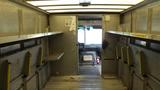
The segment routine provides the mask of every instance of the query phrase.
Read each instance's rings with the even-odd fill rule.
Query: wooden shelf
[[[122,32],[108,31],[107,33],[115,35],[120,35],[118,36],[126,37],[130,39],[130,44],[136,45],[140,47],[142,47],[146,49],[152,50],[152,51],[160,53],[160,35],[149,34],[137,33]]]
[[[149,34],[135,33],[125,32],[111,31],[106,32],[108,33],[118,35],[124,36],[127,37],[135,38],[139,39],[152,41],[155,42],[160,42],[160,35]]]
[[[62,34],[62,32],[46,32],[48,33],[44,33],[32,34],[26,35],[22,35],[18,36],[20,35],[13,36],[1,37],[0,40],[0,44],[7,44],[17,42],[28,40],[40,38],[46,37],[54,35]]]
[[[64,52],[60,53],[55,53],[45,58],[46,61],[55,61],[59,60],[64,56]]]

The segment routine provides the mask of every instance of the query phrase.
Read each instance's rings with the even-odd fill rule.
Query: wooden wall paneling
[[[36,29],[35,33],[42,33],[47,32],[46,28],[48,27],[48,21],[46,20],[48,20],[46,15],[40,14],[36,14]]]
[[[148,81],[147,90],[159,90],[160,88],[160,84],[159,80],[158,80],[151,76],[149,76]]]
[[[42,69],[38,71],[38,79],[39,83],[38,81],[39,86],[38,84],[40,90],[43,89],[43,88],[47,82],[48,78],[50,75],[47,74],[49,74],[48,69],[49,68],[47,63],[46,65],[44,65]]]
[[[124,18],[125,30],[127,32],[131,32],[131,12],[130,12],[126,14]]]
[[[26,89],[24,90],[38,90],[38,81],[37,83],[38,79],[37,81],[37,75],[35,75],[37,74],[33,75],[30,79],[25,82]]]
[[[148,13],[148,8],[144,7],[142,8],[141,8],[137,10],[136,11],[136,32],[139,33],[147,33],[147,27]]]
[[[41,40],[43,51],[43,55],[44,57],[43,58],[48,56],[49,54],[49,50],[48,45],[49,47],[48,42],[48,38],[45,38]]]
[[[48,27],[48,21],[47,14],[43,13],[40,12],[30,8],[28,8],[22,5],[6,0],[1,0],[0,3],[0,12],[1,10],[0,17],[0,36],[8,36],[13,35],[30,34],[43,32],[47,32],[46,27]]]
[[[127,21],[128,17],[128,12],[125,16],[124,14],[124,32],[127,32],[128,30],[128,19]]]
[[[13,81],[11,81],[10,86],[10,90],[19,90],[19,87],[20,89],[23,85],[23,82],[22,77],[19,77],[17,78]]]
[[[104,23],[105,28],[104,26],[105,29],[103,30],[108,31],[112,31],[110,30],[114,31],[118,31],[118,27],[120,26],[120,18],[119,14],[107,14],[109,15],[104,15],[104,21],[105,25]]]
[[[18,79],[18,82],[14,81],[16,80],[23,75],[22,74],[22,73],[24,61],[24,55],[26,51],[20,51],[20,52],[7,56],[3,58],[1,58],[1,61],[3,61],[7,59],[11,64],[11,74],[10,79],[11,77],[11,81],[12,85],[13,83],[18,83],[19,81]],[[10,88],[15,88],[13,87],[12,87]]]
[[[45,23],[42,22],[42,16],[40,15],[38,15],[38,23],[37,21],[38,29],[38,33],[42,33],[43,28],[42,27],[44,26],[41,26]]]
[[[132,14],[132,32],[136,32],[136,11],[133,11]]]
[[[147,28],[148,34],[152,33],[151,32],[152,24],[152,9],[150,8],[148,8],[148,15]]]
[[[127,15],[129,14],[125,14],[124,16],[123,25],[122,23],[123,27],[121,28],[123,28],[123,32],[126,32],[127,30]]]
[[[41,25],[40,23],[41,28],[41,32],[48,32],[47,27],[48,29],[48,20],[47,16],[43,15],[41,15],[41,21],[40,19]]]
[[[77,42],[76,37],[77,37],[76,30],[77,23],[76,22],[76,16],[74,15],[50,15],[50,19],[49,17],[50,23],[50,30],[53,31],[60,31],[64,32],[62,36],[58,36],[49,38],[49,52],[52,56],[52,54],[64,52],[65,53],[62,59],[59,61],[52,63],[51,68],[52,75],[56,74],[63,75],[74,75],[78,73],[78,69],[77,50],[77,45],[76,47]],[[63,68],[66,67],[65,69]]]
[[[23,29],[23,18],[22,13],[22,9],[18,9],[18,13],[19,21],[19,35],[18,33],[19,37],[22,33]]]
[[[1,6],[0,11],[1,11],[0,16],[0,36],[16,35],[17,35],[19,31],[19,26],[18,25],[19,21],[18,14],[18,8],[17,7],[13,5],[8,2],[0,1],[0,8]]]
[[[133,86],[132,90],[144,90],[143,87],[143,80],[135,74],[133,76]]]
[[[152,23],[151,28],[151,33],[154,34],[160,34],[160,6],[156,6],[152,8],[152,15],[151,19]]]
[[[133,32],[133,24],[132,26],[133,22],[133,12],[129,12],[131,13],[131,18],[130,16],[131,21],[130,30],[130,32]]]
[[[27,10],[23,10],[23,34],[31,34],[35,33],[36,27],[36,14],[32,11]]]
[[[40,25],[39,24],[40,16],[36,14],[35,21],[35,29],[34,33],[39,33],[40,27],[39,29]]]

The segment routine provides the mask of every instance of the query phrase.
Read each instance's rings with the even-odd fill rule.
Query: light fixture
[[[40,0],[42,1],[39,0],[35,1],[28,1],[26,2],[35,6],[42,6],[55,5],[76,5],[74,4],[78,5],[79,3],[79,1],[77,0]]]
[[[127,4],[125,5],[135,5],[145,0],[92,0],[91,4],[112,4],[123,5]]]
[[[87,7],[77,6],[48,6],[38,7],[44,10],[51,10],[56,9],[54,10],[62,9],[60,10],[65,9],[88,9],[86,8],[95,9],[93,8],[100,9],[126,9],[132,6],[118,6],[104,5],[91,5]]]
[[[91,5],[91,1],[89,0],[80,0],[79,5],[86,7],[87,6]]]
[[[82,2],[87,3],[89,3],[93,5],[94,4],[98,4],[96,5],[100,4],[104,4],[102,5],[106,4],[109,5],[107,4],[116,5],[135,5],[145,0],[90,0],[92,1],[88,0],[90,1],[86,0],[79,0],[81,1],[77,0],[40,0],[42,1],[38,0],[33,0],[35,1],[27,1],[27,3],[29,3],[35,6],[41,6],[56,5],[79,5],[79,3],[84,3]]]
[[[35,0],[33,1],[25,1],[28,3],[38,7],[41,9],[46,10],[48,12],[53,13],[70,12],[120,12],[124,10],[125,9],[130,8],[130,7],[139,3],[145,0]]]
[[[120,12],[124,10],[119,10],[105,9],[76,9],[74,10],[47,10],[47,12],[52,13],[61,13],[74,12]]]

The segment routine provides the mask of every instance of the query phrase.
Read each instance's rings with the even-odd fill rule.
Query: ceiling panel
[[[44,10],[57,9],[74,9],[75,8],[80,9],[84,9],[91,8],[89,9],[94,8],[92,9],[96,8],[99,9],[97,8],[102,9],[108,8],[111,9],[126,9],[132,6],[112,6],[108,5],[110,6],[105,5],[107,6],[103,5],[91,5],[86,7],[80,6],[44,6],[46,7],[42,6],[44,7],[38,7]]]
[[[46,10],[46,11],[51,13],[66,12],[94,12],[92,11],[97,12],[120,12],[126,9],[143,1],[145,0],[34,0],[30,1],[32,0],[26,2],[30,4],[31,4],[41,9]]]
[[[75,10],[49,10],[46,12],[53,13],[61,13],[74,12],[120,12],[124,10],[118,10],[104,9],[77,9]]]

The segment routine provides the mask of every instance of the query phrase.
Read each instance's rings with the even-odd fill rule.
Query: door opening
[[[79,15],[78,18],[78,28],[77,32],[79,48],[79,74],[84,75],[101,75],[101,52],[100,52],[102,44],[102,16],[100,15]]]

